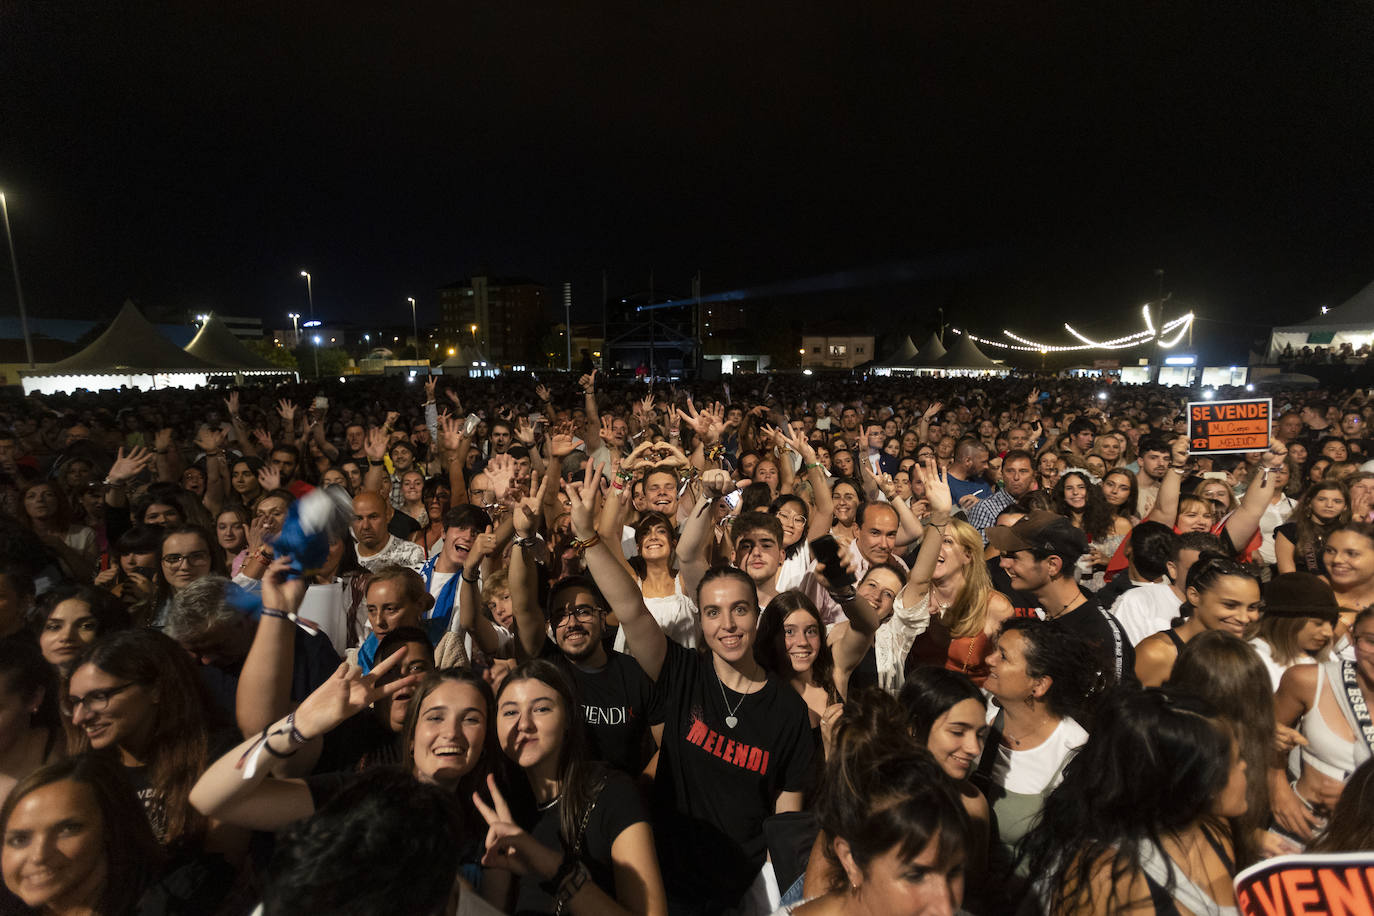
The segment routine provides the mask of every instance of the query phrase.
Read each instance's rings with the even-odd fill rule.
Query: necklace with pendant
[[[733,729],[738,723],[737,713],[745,700],[753,691],[741,695],[739,701],[731,709],[722,681],[717,672],[717,678],[718,684],[721,690],[723,702],[726,708],[727,714],[724,720],[727,728]]]

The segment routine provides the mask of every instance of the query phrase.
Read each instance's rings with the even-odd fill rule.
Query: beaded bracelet
[[[596,545],[600,540],[600,533],[594,533],[586,539],[575,537],[570,541],[569,545],[581,555],[590,547]]]
[[[721,444],[716,444],[707,449],[705,453],[706,460],[717,461],[725,454],[725,446]]]

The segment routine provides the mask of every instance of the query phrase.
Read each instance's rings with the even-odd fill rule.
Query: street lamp
[[[27,322],[26,311],[20,281],[5,194],[0,191],[0,209],[3,213],[3,217],[16,289],[16,294],[28,365],[31,370],[35,367],[32,343]]]
[[[300,342],[299,337],[299,322],[300,314],[292,312],[293,313],[288,313],[288,317],[293,321],[293,339],[295,347],[299,347]]]
[[[412,308],[412,317],[416,356],[418,359],[419,349],[419,344],[418,327],[416,315],[416,300],[412,297],[407,297],[407,300],[410,304]]]
[[[310,319],[314,320],[313,309],[312,275],[307,271],[303,270],[299,273],[307,280],[307,287]]]

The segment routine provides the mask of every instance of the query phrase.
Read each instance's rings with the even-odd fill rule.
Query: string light
[[[1064,328],[1082,343],[1070,345],[1058,345],[1034,341],[1006,329],[1002,329],[1002,334],[1014,343],[1009,344],[1001,341],[987,339],[956,328],[950,328],[954,333],[963,335],[978,344],[999,349],[1024,352],[1037,352],[1043,354],[1065,352],[1078,352],[1095,349],[1127,349],[1155,341],[1164,349],[1175,347],[1190,328],[1195,316],[1192,311],[1166,322],[1156,330],[1150,317],[1147,306],[1143,307],[1143,315],[1147,329],[1110,340],[1100,341],[1087,337],[1065,322]],[[1173,338],[1166,341],[1161,338],[1173,332]]]

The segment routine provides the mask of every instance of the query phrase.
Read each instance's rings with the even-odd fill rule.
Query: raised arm
[[[285,777],[309,769],[303,750],[317,753],[323,735],[373,703],[414,685],[420,675],[410,675],[380,686],[377,680],[405,659],[404,648],[383,660],[369,675],[363,675],[360,668],[343,663],[334,675],[303,701],[291,717],[271,724],[265,736],[269,745],[255,756],[251,755],[265,735],[253,735],[213,763],[191,789],[189,802],[202,814],[236,826],[273,832],[312,815],[315,809],[310,791],[304,780]],[[248,759],[257,762],[250,774]]]
[[[538,657],[547,638],[547,621],[539,605],[536,575],[537,568],[532,547],[527,549],[524,537],[531,536],[535,529],[534,508],[527,500],[522,500],[513,513],[516,532],[529,532],[516,538],[512,547],[508,579],[519,651],[526,658]]]
[[[784,440],[802,457],[802,471],[806,480],[810,483],[814,499],[813,508],[809,516],[807,537],[808,541],[816,539],[828,533],[833,522],[834,508],[831,490],[823,468],[817,460],[815,450],[806,439],[804,435],[790,436],[784,433]]]
[[[584,557],[588,570],[619,621],[632,652],[650,678],[657,681],[667,650],[665,634],[645,606],[642,593],[631,576],[611,552],[620,550],[619,543],[610,544],[596,535],[595,513],[600,467],[589,462],[582,482],[568,485],[572,501],[572,523],[574,533],[579,540],[587,544]]]
[[[1186,436],[1179,436],[1170,443],[1170,466],[1160,484],[1156,502],[1146,520],[1155,521],[1168,525],[1172,528],[1176,523],[1181,484],[1186,472],[1186,464],[1188,460],[1188,444]]]
[[[388,434],[382,429],[374,427],[368,430],[364,445],[364,449],[369,465],[363,481],[363,490],[383,494],[389,506],[390,485],[386,483],[388,476],[385,464],[388,445]]]
[[[945,527],[949,524],[952,507],[952,495],[947,482],[947,470],[940,470],[933,458],[912,468],[920,477],[932,510],[926,532],[900,599],[908,606],[913,606],[920,601],[933,576],[943,542]]]
[[[718,469],[705,471],[700,477],[698,495],[687,519],[683,524],[677,548],[678,559],[684,589],[688,594],[695,595],[699,582],[709,568],[710,550],[714,547],[713,528],[713,509],[715,502],[734,484],[728,472]]]
[[[1261,456],[1260,465],[1254,472],[1239,507],[1226,522],[1225,529],[1232,546],[1238,553],[1243,551],[1258,530],[1260,521],[1275,492],[1277,480],[1274,471],[1286,461],[1287,447],[1276,439],[1271,439],[1269,449]]]
[[[238,727],[244,736],[251,736],[291,712],[290,688],[292,683],[296,624],[287,616],[298,611],[309,583],[302,579],[287,581],[286,574],[290,564],[288,557],[276,557],[262,577],[263,610],[248,652],[243,663],[236,690],[235,710]]]
[[[589,456],[596,452],[602,445],[600,414],[597,405],[595,394],[595,379],[598,371],[594,369],[591,373],[580,377],[579,384],[584,392],[584,396],[586,419],[584,436],[587,450]]]

